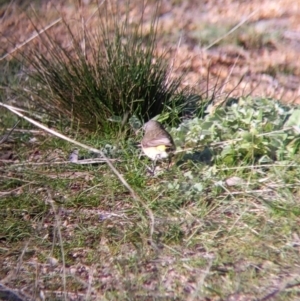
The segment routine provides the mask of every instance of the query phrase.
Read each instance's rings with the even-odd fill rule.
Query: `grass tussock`
[[[105,2],[98,8],[96,25],[91,29],[83,25],[79,30],[80,34],[69,24],[64,20],[62,21],[65,29],[68,45],[64,45],[46,31],[40,35],[40,46],[28,52],[23,52],[25,61],[30,71],[28,75],[30,79],[28,89],[25,89],[27,98],[31,98],[48,114],[56,118],[75,121],[80,123],[80,127],[93,130],[100,129],[104,132],[115,131],[123,126],[130,117],[137,116],[140,120],[145,121],[159,114],[165,113],[169,120],[177,119],[183,107],[186,91],[181,89],[181,77],[171,79],[169,65],[165,53],[157,54],[156,45],[157,23],[158,19],[157,14],[158,3],[146,29],[144,25],[144,8],[141,3],[141,12],[137,21],[131,21],[130,8],[130,2],[128,2],[125,11],[121,10],[118,5]],[[40,52],[41,45],[47,52]]]

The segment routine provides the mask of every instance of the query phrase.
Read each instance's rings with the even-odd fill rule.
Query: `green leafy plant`
[[[295,108],[286,106],[272,99],[257,99],[249,97],[247,98],[240,98],[237,103],[224,107],[220,107],[212,114],[208,115],[203,119],[194,118],[180,125],[179,129],[173,131],[176,136],[175,142],[181,146],[196,148],[205,145],[209,145],[216,150],[220,149],[218,153],[218,158],[224,163],[230,165],[240,162],[246,162],[250,163],[258,161],[265,162],[287,159],[292,155],[298,152],[299,148],[299,140],[295,131],[291,126],[298,126],[298,120],[299,110]]]

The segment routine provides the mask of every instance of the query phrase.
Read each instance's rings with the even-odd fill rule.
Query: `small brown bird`
[[[176,149],[174,142],[171,135],[166,131],[162,124],[154,120],[149,120],[143,127],[145,132],[141,144],[142,149],[146,156],[153,160],[153,168],[152,173],[154,173],[156,162],[158,160],[164,159],[169,157],[169,165],[171,160],[169,155]]]

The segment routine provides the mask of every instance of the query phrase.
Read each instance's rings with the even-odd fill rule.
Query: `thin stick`
[[[27,166],[32,166],[57,165],[66,165],[75,164],[79,165],[96,164],[103,163],[107,161],[103,158],[99,158],[97,159],[89,159],[79,160],[75,162],[67,161],[57,161],[41,162],[37,162],[19,163],[11,164],[10,167]],[[10,163],[13,161],[11,160],[1,160],[0,158],[0,162],[6,163]],[[120,160],[116,159],[108,159],[109,161],[114,162],[120,162]]]
[[[38,127],[53,135],[58,137],[71,143],[79,146],[85,149],[92,151],[92,152],[100,154],[101,156],[108,165],[119,179],[125,187],[129,190],[131,194],[136,200],[139,199],[133,190],[124,178],[116,169],[108,158],[106,157],[102,151],[88,146],[72,139],[47,127],[40,123],[26,116],[19,112],[14,108],[10,106],[0,102],[0,106],[2,106],[6,108],[15,114],[19,116]]]

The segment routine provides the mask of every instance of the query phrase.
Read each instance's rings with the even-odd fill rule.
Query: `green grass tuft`
[[[187,90],[181,89],[182,77],[171,79],[168,61],[165,53],[159,54],[156,51],[157,14],[158,4],[150,23],[147,33],[144,27],[144,14],[142,10],[140,19],[136,22],[130,21],[130,0],[124,16],[119,11],[119,7],[105,2],[99,8],[96,30],[81,28],[82,35],[78,36],[72,26],[63,20],[69,46],[63,45],[47,32],[40,36],[42,47],[49,50],[42,54],[39,47],[22,53],[28,67],[29,85],[25,96],[29,99],[33,98],[43,111],[56,118],[76,121],[83,128],[94,130],[98,129],[105,133],[115,132],[124,126],[130,117],[137,116],[141,121],[146,121],[161,113],[165,113],[170,121],[177,120],[183,109],[187,94]]]

